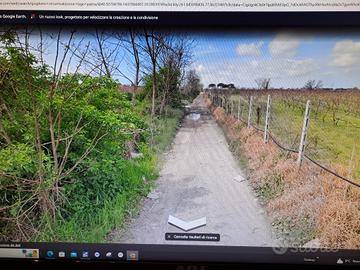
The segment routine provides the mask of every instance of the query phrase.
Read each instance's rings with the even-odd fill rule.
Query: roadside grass
[[[248,128],[233,116],[226,115],[223,108],[213,106],[208,102],[216,120],[222,127],[227,137],[237,149],[235,153],[246,158],[247,170],[250,184],[265,207],[280,242],[287,246],[302,246],[311,240],[316,239],[323,248],[358,249],[360,244],[359,222],[360,218],[359,204],[360,198],[360,190],[328,174],[310,162],[305,160],[300,169],[296,164],[296,155],[283,152],[273,142],[264,143],[262,134],[253,128]],[[339,172],[338,167],[330,167]]]
[[[152,139],[149,145],[141,147],[141,151],[144,155],[143,157],[131,160],[124,160],[124,165],[122,174],[130,185],[113,199],[105,202],[103,207],[99,209],[94,208],[93,213],[78,214],[77,217],[67,220],[60,218],[53,220],[48,216],[44,216],[42,220],[42,233],[33,241],[46,242],[77,242],[100,243],[106,241],[106,237],[111,230],[122,227],[125,223],[127,218],[135,214],[138,210],[138,205],[142,197],[146,196],[150,191],[154,183],[158,176],[162,153],[167,150],[175,135],[182,116],[182,110],[178,109],[169,109],[169,113],[152,121]]]
[[[125,160],[123,175],[131,185],[122,192],[117,195],[113,200],[109,200],[104,203],[104,207],[94,210],[92,214],[86,213],[82,214],[78,213],[77,217],[69,220],[64,220],[60,218],[53,220],[45,216],[43,220],[44,226],[42,230],[43,231],[35,241],[46,242],[54,241],[73,242],[90,242],[88,243],[104,242],[104,238],[108,232],[118,225],[123,223],[127,215],[131,213],[132,209],[135,209],[138,200],[149,192],[151,184],[157,177],[155,156],[151,154],[146,154],[144,158],[137,160]]]
[[[171,143],[176,133],[179,126],[180,121],[183,116],[183,110],[179,109],[168,108],[167,115],[154,119],[155,120],[148,119],[148,123],[152,128],[152,134],[151,147],[157,154],[161,154],[167,150]]]
[[[318,108],[314,105],[310,107],[310,118],[307,141],[305,152],[308,156],[328,166],[340,165],[345,168],[346,173],[345,177],[352,178],[353,180],[360,181],[360,143],[360,117],[355,114],[350,114],[344,107],[339,107],[334,116],[332,111],[324,107]],[[274,97],[271,104],[270,132],[280,143],[289,148],[296,150],[298,149],[303,124],[305,108],[305,102],[301,103],[295,102],[291,104],[279,98]],[[259,125],[256,124],[255,109],[253,111],[252,118],[252,124],[260,128],[264,129],[266,101],[265,97],[260,97],[254,100],[254,108],[261,107],[261,115]],[[235,102],[241,101],[242,107],[240,117],[247,121],[248,113],[248,101],[244,96],[233,95],[230,100]],[[237,117],[238,104],[234,106],[233,116]]]
[[[314,229],[314,224],[305,217],[295,222],[291,218],[287,217],[280,217],[273,220],[272,225],[275,229],[284,246],[298,246],[304,243],[306,243],[315,238],[316,236]]]
[[[272,199],[280,195],[284,190],[284,182],[283,175],[277,172],[273,172],[275,173],[266,176],[265,179],[265,183],[262,183],[262,184],[255,187],[255,191],[265,204],[266,204]]]
[[[247,174],[248,174],[248,162],[247,158],[243,155],[241,153],[241,144],[240,140],[229,140],[225,133],[225,138],[226,138],[229,145],[230,150],[234,155],[239,164],[240,168]]]

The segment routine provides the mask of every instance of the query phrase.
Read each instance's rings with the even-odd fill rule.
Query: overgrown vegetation
[[[257,193],[261,198],[264,203],[268,203],[269,201],[282,193],[284,189],[284,183],[283,176],[279,173],[276,172],[274,173],[266,176],[264,183],[259,185],[254,188]]]
[[[236,117],[226,114],[223,108],[213,106],[209,100],[207,101],[218,123],[222,126],[227,137],[235,149],[233,149],[235,153],[239,154],[241,159],[247,158],[246,163],[249,181],[255,192],[260,198],[266,209],[274,228],[278,232],[280,241],[286,246],[301,246],[315,238],[321,247],[329,248],[358,249],[360,241],[360,233],[359,229],[360,211],[359,205],[360,197],[359,189],[346,183],[323,171],[311,163],[304,161],[300,170],[296,164],[296,156],[283,151],[271,142],[265,144],[263,140],[263,134],[252,128],[248,128],[243,122],[238,121]],[[331,167],[339,174],[343,173],[342,167]]]
[[[182,114],[180,86],[184,66],[174,66],[156,67],[155,74],[159,79],[156,88],[156,115],[151,114],[152,109],[151,104],[152,96],[147,95],[148,88],[153,89],[152,81],[146,84],[142,91],[136,96],[119,91],[119,83],[112,77],[110,60],[105,41],[96,31],[99,47],[96,49],[100,56],[99,73],[80,72],[80,65],[86,61],[87,54],[78,52],[79,48],[72,44],[74,31],[65,45],[61,42],[61,30],[57,37],[57,48],[54,66],[49,66],[42,60],[42,54],[32,53],[31,42],[27,32],[22,43],[17,32],[6,31],[1,35],[0,66],[0,194],[1,209],[0,224],[1,230],[0,239],[4,241],[47,241],[102,242],[106,234],[113,228],[122,224],[127,215],[135,206],[140,197],[148,193],[153,182],[157,177],[159,156],[171,142]],[[66,62],[69,68],[72,59],[77,57],[78,61],[75,72],[62,73]],[[167,43],[168,47],[161,47],[173,52],[177,51]],[[180,60],[172,54],[172,61]],[[141,43],[133,44],[139,50]],[[43,45],[41,40],[38,48]]]

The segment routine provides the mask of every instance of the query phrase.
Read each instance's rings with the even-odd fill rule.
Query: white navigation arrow
[[[205,217],[195,220],[187,222],[184,221],[173,216],[169,215],[168,222],[168,223],[185,231],[189,231],[199,227],[205,226],[206,224],[206,217]]]

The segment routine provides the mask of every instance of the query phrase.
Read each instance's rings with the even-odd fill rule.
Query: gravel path
[[[228,245],[247,246],[274,246],[276,242],[266,217],[253,192],[244,177],[245,176],[229,149],[226,140],[222,131],[210,114],[206,107],[203,97],[200,95],[194,102],[190,109],[191,113],[186,117],[174,140],[171,150],[166,156],[159,178],[156,183],[154,190],[149,197],[143,200],[140,213],[127,224],[125,229],[113,231],[109,236],[110,242],[156,244]],[[165,240],[165,233],[170,232],[183,232],[183,231],[167,223],[170,214],[187,222],[204,217],[208,220],[206,226],[192,230],[191,233],[220,233],[221,242],[181,241],[171,241]]]

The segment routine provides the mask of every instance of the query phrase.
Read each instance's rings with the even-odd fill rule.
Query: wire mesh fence
[[[337,167],[343,176],[352,179],[360,179],[360,150],[359,146],[360,138],[360,128],[359,124],[360,116],[349,111],[344,104],[335,104],[334,100],[327,101],[326,99],[317,103],[313,100],[312,105],[312,109],[311,120],[309,124],[308,139],[306,146],[306,154],[308,158],[321,162],[324,165],[330,167]]]
[[[223,107],[227,113],[232,115],[246,124],[264,133],[264,140],[271,139],[281,148],[298,154],[298,161],[300,165],[303,159],[307,159],[337,177],[359,187],[360,179],[360,109],[353,100],[360,102],[360,92],[347,91],[339,93],[320,91],[307,91],[293,90],[269,91],[253,90],[243,91],[239,90],[224,94],[216,92],[210,94],[211,100],[215,106]]]
[[[306,103],[300,103],[298,102],[290,103],[280,97],[274,96],[272,98],[270,129],[270,133],[285,147],[294,151],[298,151],[301,134],[303,126],[303,121]]]

